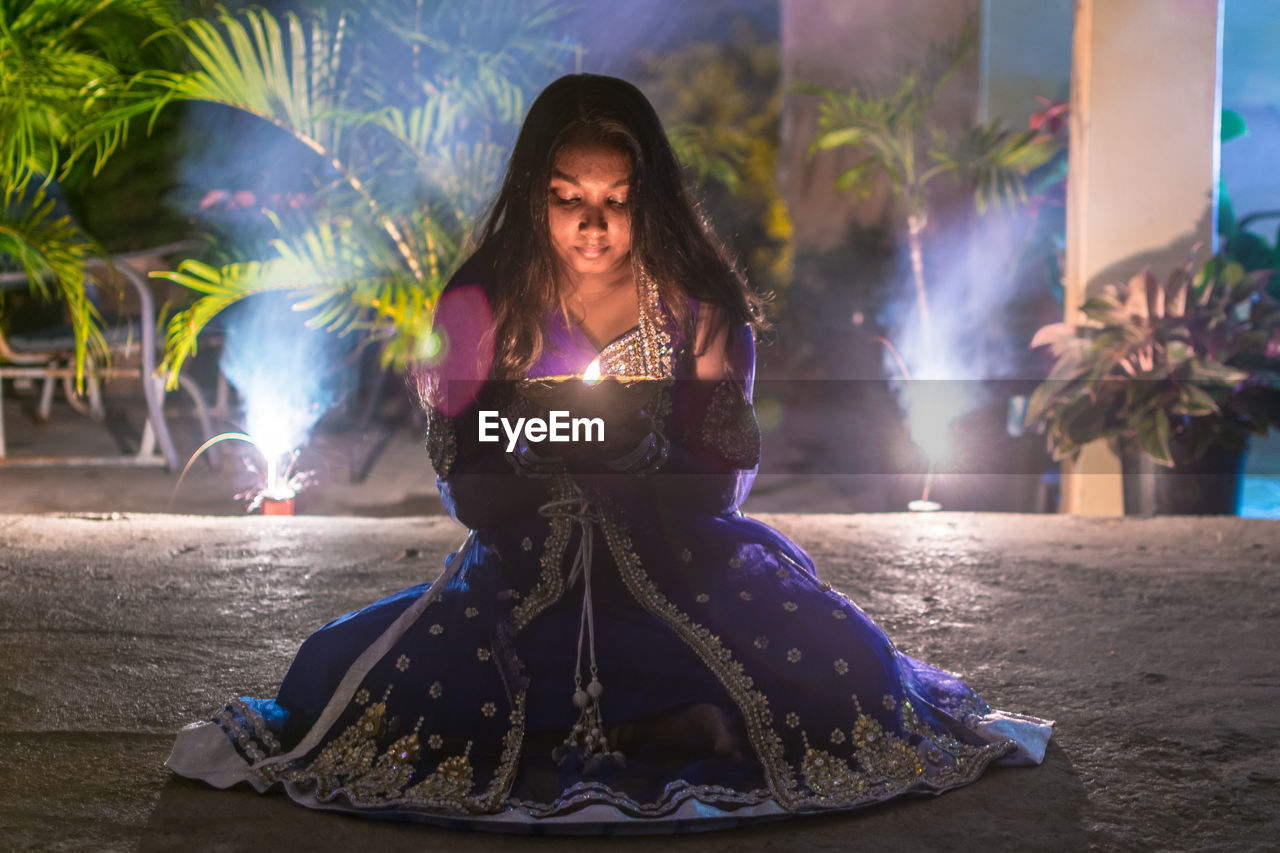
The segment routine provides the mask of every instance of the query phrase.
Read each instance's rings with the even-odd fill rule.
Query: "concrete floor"
[[[1077,517],[946,513],[937,515],[773,515],[764,518],[811,552],[824,577],[861,604],[908,653],[960,672],[996,706],[1057,719],[1057,730],[1043,767],[996,769],[972,786],[935,798],[912,799],[853,815],[801,820],[677,839],[629,838],[609,842],[633,851],[866,850],[1271,850],[1280,834],[1280,667],[1273,649],[1280,625],[1279,524],[1247,519],[1090,519]],[[463,532],[446,518],[220,518],[171,515],[0,515],[0,850],[146,850],[150,851],[599,849],[599,841],[474,835],[309,812],[278,796],[214,790],[171,776],[162,765],[176,729],[239,694],[272,695],[300,640],[330,617],[435,575]]]

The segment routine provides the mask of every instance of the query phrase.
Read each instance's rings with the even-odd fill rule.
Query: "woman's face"
[[[555,158],[548,194],[550,235],[553,248],[566,269],[579,278],[611,277],[630,270],[631,230],[628,202],[632,165],[630,156],[622,150],[598,144],[575,144],[564,147]]]

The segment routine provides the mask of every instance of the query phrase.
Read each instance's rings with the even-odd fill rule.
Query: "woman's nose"
[[[602,209],[594,207],[584,207],[579,226],[580,232],[590,234],[602,234],[608,231],[607,219]]]

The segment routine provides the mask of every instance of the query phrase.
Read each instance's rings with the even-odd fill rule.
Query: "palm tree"
[[[0,4],[0,259],[20,268],[37,291],[47,297],[60,296],[66,301],[75,333],[78,372],[82,375],[89,355],[105,355],[105,343],[84,286],[86,261],[100,253],[96,240],[81,229],[59,203],[56,183],[86,165],[79,155],[93,150],[97,166],[126,139],[128,124],[100,121],[119,106],[112,95],[132,73],[163,59],[156,46],[144,44],[147,36],[174,23],[170,3],[165,0],[6,0]]]
[[[852,89],[846,93],[819,86],[804,86],[801,90],[823,98],[818,132],[810,146],[811,152],[851,146],[865,155],[836,178],[835,187],[865,197],[880,181],[887,181],[892,193],[902,200],[905,211],[908,241],[917,306],[927,362],[934,342],[924,266],[923,233],[928,223],[928,185],[945,174],[973,183],[975,206],[980,214],[989,206],[1012,205],[1025,201],[1024,176],[1050,159],[1060,145],[1051,136],[1037,131],[1015,132],[1002,128],[998,122],[972,126],[955,139],[929,122],[929,113],[941,90],[971,54],[975,29],[971,18],[954,44],[931,52],[923,75],[907,74],[895,92],[883,98]]]
[[[276,232],[265,257],[239,258],[217,265],[190,259],[162,275],[193,290],[199,298],[169,321],[167,366],[172,383],[207,323],[227,307],[254,294],[278,289],[296,294],[295,309],[311,312],[311,324],[339,334],[361,332],[382,347],[383,362],[400,364],[431,355],[437,343],[429,330],[435,299],[463,257],[468,232],[493,188],[531,90],[573,56],[572,44],[554,34],[565,9],[552,0],[381,0],[343,12],[276,16],[260,9],[188,21],[170,30],[189,57],[189,71],[144,70],[113,92],[117,104],[91,124],[85,138],[105,139],[104,155],[123,137],[110,133],[143,115],[153,118],[174,100],[214,103],[248,114],[291,141],[298,160],[306,161],[315,184],[306,211],[268,211]]]

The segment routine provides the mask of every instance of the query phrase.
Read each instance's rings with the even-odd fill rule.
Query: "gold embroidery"
[[[310,781],[316,784],[318,797],[329,798],[350,779],[357,779],[369,771],[377,753],[376,739],[384,728],[385,702],[378,702],[365,709],[356,723],[350,726],[322,749],[315,759],[302,769],[285,771],[282,775],[286,781]]]
[[[517,632],[522,629],[537,615],[560,598],[564,591],[565,583],[563,560],[570,539],[572,519],[562,514],[551,517],[548,533],[540,562],[541,571],[532,591],[523,599],[522,603],[512,609],[513,627]],[[561,474],[554,479],[552,487],[552,500],[563,500],[573,497],[576,489],[568,474]]]
[[[420,756],[417,733],[415,732],[396,740],[374,763],[366,772],[353,779],[349,779],[346,785],[352,799],[368,802],[382,800],[397,794],[412,778],[414,767]]]
[[[785,808],[792,808],[799,798],[793,767],[786,761],[781,737],[772,728],[773,719],[766,695],[751,688],[752,681],[743,673],[743,667],[708,629],[693,621],[662,594],[644,570],[639,560],[632,557],[632,545],[629,538],[614,520],[606,516],[601,522],[607,545],[632,596],[648,611],[664,619],[721,682],[742,713],[750,742],[763,767],[766,781],[778,802]]]
[[[407,655],[401,654],[397,659],[395,666],[398,671],[403,672],[409,668],[410,664],[410,660]]]
[[[417,805],[441,807],[456,809],[466,801],[473,783],[473,770],[469,761],[470,743],[469,741],[463,755],[451,757],[440,762],[435,771],[422,782],[406,791],[404,799]]]
[[[746,469],[754,467],[759,461],[760,447],[760,431],[750,402],[746,397],[743,388],[731,380],[721,380],[713,390],[704,417],[700,438],[702,446],[716,453],[735,468]]]
[[[457,441],[452,420],[429,404],[426,408],[426,445],[431,463],[438,477],[446,480],[449,476],[457,457]]]
[[[599,354],[600,366],[603,373],[618,375],[644,375],[669,379],[673,374],[673,351],[670,333],[666,329],[657,285],[645,270],[641,269],[637,280],[640,308],[638,325],[604,347]]]
[[[848,763],[826,752],[807,747],[806,738],[806,749],[802,765],[802,771],[806,784],[824,804],[837,805],[850,804],[863,796],[866,788],[866,781],[864,776],[853,771]]]

